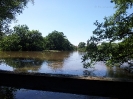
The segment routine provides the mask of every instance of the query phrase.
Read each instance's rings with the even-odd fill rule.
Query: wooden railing
[[[58,75],[48,74],[30,73],[16,73],[12,72],[0,71],[0,85],[3,86],[7,86],[19,88],[33,89],[37,90],[41,90],[57,92],[71,93],[78,94],[88,95],[101,96],[108,97],[125,98],[129,98],[133,97],[133,91],[132,93],[133,87],[133,81],[128,79],[115,79],[109,78],[91,77],[83,77],[67,75]]]

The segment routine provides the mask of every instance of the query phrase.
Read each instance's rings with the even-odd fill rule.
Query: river
[[[81,61],[82,55],[84,55],[84,52],[73,51],[71,52],[63,51],[65,52],[0,52],[0,70],[5,70],[17,72],[17,71],[22,72],[32,72],[43,73],[62,74],[67,74],[83,76],[90,76],[105,77],[122,78],[126,78],[133,79],[133,74],[129,73],[126,71],[118,67],[110,67],[106,66],[103,62],[97,62],[94,66],[94,68],[89,68],[87,69],[83,68],[83,64]],[[73,94],[59,93],[42,91],[23,89],[15,89],[15,92],[13,91],[15,94],[16,99],[30,99],[27,97],[32,97],[32,99],[41,99],[45,98],[50,99],[52,98],[57,99],[60,97],[66,97],[66,99],[68,98],[75,99],[79,98],[80,99],[92,99],[90,98],[97,99],[97,98],[98,97],[91,96],[77,95]],[[3,86],[1,86],[0,89],[1,92],[3,87]],[[98,99],[105,99],[99,97]],[[6,88],[9,89],[10,91],[10,88]]]

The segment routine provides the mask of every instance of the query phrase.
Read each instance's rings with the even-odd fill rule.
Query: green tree
[[[85,52],[86,50],[86,43],[82,42],[81,41],[78,45],[78,51],[82,51]]]
[[[6,37],[2,38],[2,40],[0,42],[0,49],[3,51],[17,51],[22,49],[22,47],[20,44],[19,46],[20,38],[18,35],[14,34],[12,35],[4,36]]]
[[[63,32],[53,31],[54,32],[47,34],[49,35],[44,38],[45,40],[45,48],[48,50],[72,50],[73,48],[73,46],[66,37]]]
[[[45,50],[44,49],[44,40],[41,33],[37,30],[33,30],[31,31],[26,35],[27,37],[27,41],[26,45],[28,49],[26,50],[34,51],[32,50],[37,51]]]
[[[86,43],[82,42],[81,41],[78,45],[78,48],[85,48]]]
[[[21,14],[23,10],[26,6],[27,4],[30,0],[0,0],[0,36],[1,36],[4,34],[2,33],[9,32],[9,24],[10,24],[12,20],[16,20],[15,17],[17,14]],[[32,2],[34,1],[32,0],[31,0]]]
[[[125,62],[132,60],[133,56],[133,18],[133,13],[128,14],[128,10],[131,9],[132,9],[133,4],[133,0],[113,0],[110,2],[115,3],[116,12],[112,15],[114,16],[106,17],[105,16],[104,21],[103,23],[99,23],[97,20],[94,24],[97,28],[93,31],[93,35],[88,41],[88,46],[87,44],[88,50],[87,54],[82,57],[85,67],[87,67],[91,66],[94,62],[105,60],[106,64],[110,65],[114,65],[115,63],[119,63],[119,65],[120,65]],[[101,46],[100,43],[103,42],[104,42],[105,41],[109,43],[103,43]],[[119,42],[118,44],[114,44],[114,42]],[[87,62],[88,58],[90,60]]]
[[[7,36],[6,36],[1,40],[0,45],[1,50],[6,51],[19,51],[17,50],[26,51],[40,51],[44,49],[44,40],[41,33],[39,31],[35,30],[30,31],[28,27],[29,26],[23,25],[17,25],[19,26],[15,26],[12,34]]]

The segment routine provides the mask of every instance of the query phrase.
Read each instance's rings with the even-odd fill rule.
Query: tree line
[[[5,51],[37,51],[50,50],[54,50],[67,51],[74,50],[75,46],[72,44],[70,42],[64,34],[63,32],[59,32],[55,30],[50,33],[45,37],[43,37],[41,33],[37,30],[29,30],[28,26],[26,25],[18,25],[14,27],[11,34],[5,35],[1,38],[0,43],[0,50]]]
[[[5,51],[34,51],[51,50],[60,50],[64,51],[69,50],[74,50],[76,47],[72,44],[70,42],[64,34],[63,32],[53,31],[50,33],[45,37],[43,37],[41,33],[37,30],[32,30],[30,31],[27,25],[19,25],[14,27],[12,31],[12,29],[9,29],[9,24],[13,21],[11,20],[16,20],[16,15],[21,14],[26,6],[27,6],[28,2],[32,2],[32,4],[34,4],[34,0],[11,0],[13,1],[7,0],[0,0],[0,50]]]

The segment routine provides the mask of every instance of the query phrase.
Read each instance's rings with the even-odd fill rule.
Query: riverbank
[[[86,52],[86,48],[78,48],[77,50],[81,52]]]
[[[59,50],[45,50],[42,52],[62,52]]]

